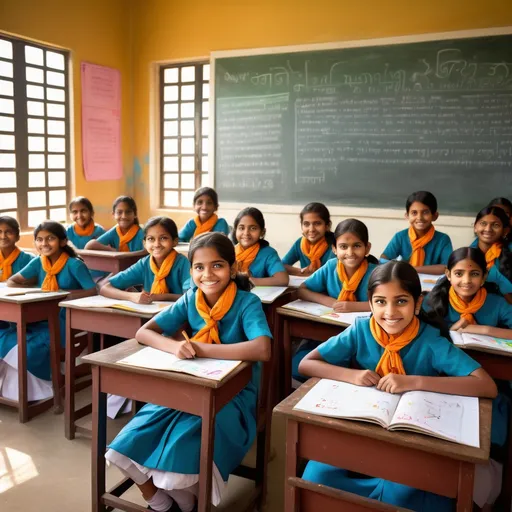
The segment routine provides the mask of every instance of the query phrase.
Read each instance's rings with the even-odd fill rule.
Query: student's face
[[[429,207],[424,204],[417,201],[412,203],[406,216],[410,224],[418,234],[423,234],[427,232],[430,228],[432,224],[438,217],[438,213],[432,214]]]
[[[458,296],[466,302],[470,302],[477,292],[484,284],[486,275],[478,265],[473,261],[469,259],[464,259],[459,262],[450,270],[446,269],[445,273],[447,277]]]
[[[302,229],[302,233],[310,243],[315,243],[325,236],[328,226],[322,218],[316,213],[307,213],[303,215],[303,219],[301,225]]]
[[[202,222],[208,220],[214,213],[217,209],[212,199],[207,195],[202,195],[197,198],[194,204],[194,209],[196,213],[199,217]]]
[[[14,246],[19,239],[19,237],[11,227],[4,223],[0,223],[0,249],[8,249]]]
[[[62,247],[66,246],[67,240],[60,240],[57,236],[50,232],[45,230],[40,230],[35,239],[35,246],[37,251],[43,256],[50,257],[61,252]]]
[[[476,222],[474,227],[476,235],[480,241],[491,245],[501,240],[504,234],[504,226],[499,218],[491,214],[482,217]]]
[[[92,217],[91,211],[82,203],[74,203],[71,207],[70,214],[71,220],[76,223],[79,227],[84,228],[89,225],[90,221],[91,221]]]
[[[236,230],[236,239],[245,250],[259,242],[260,238],[264,237],[264,233],[258,224],[253,217],[248,215],[241,218]]]
[[[124,229],[128,229],[134,224],[136,215],[134,210],[125,202],[121,202],[117,204],[114,210],[113,215],[117,224]]]
[[[413,319],[415,312],[415,304],[413,296],[402,288],[398,281],[391,281],[391,282],[377,286],[370,302],[371,309],[376,321],[382,329],[390,335],[398,335],[403,332]]]
[[[149,228],[144,240],[144,246],[148,253],[158,260],[162,260],[166,258],[172,250],[178,243],[178,238],[173,239],[171,236],[162,225],[158,224]]]
[[[357,269],[361,264],[366,255],[370,253],[371,244],[366,245],[360,240],[358,236],[353,233],[347,232],[340,236],[336,240],[336,245],[333,251],[335,254],[338,260],[342,262],[346,269]]]
[[[234,266],[232,269],[228,262],[221,257],[215,248],[209,247],[204,247],[196,250],[193,257],[191,272],[192,279],[197,287],[202,290],[205,295],[211,302],[215,302],[220,296],[231,281],[231,275],[235,273]]]

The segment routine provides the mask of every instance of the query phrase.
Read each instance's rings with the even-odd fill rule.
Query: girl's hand
[[[153,301],[151,294],[143,290],[142,292],[138,293],[135,301],[134,302],[141,304],[151,304]]]
[[[469,325],[466,319],[461,318],[451,326],[450,329],[451,330],[457,331],[466,327]]]
[[[193,344],[186,341],[176,342],[176,347],[174,353],[179,359],[191,359],[195,357],[196,353],[194,349]]]
[[[353,384],[360,386],[370,387],[378,384],[381,378],[379,374],[370,370],[359,370],[355,375],[354,379]]]
[[[400,375],[389,373],[389,374],[381,378],[377,385],[377,389],[386,392],[396,394],[419,389],[419,384],[417,376],[405,375]]]
[[[351,311],[351,303],[348,301],[336,301],[333,306],[333,310],[338,313],[348,312]]]
[[[309,266],[301,269],[300,272],[302,276],[309,276],[313,274],[313,272],[310,268]]]
[[[468,324],[468,325],[462,328],[458,329],[458,332],[464,332],[468,333],[485,335],[489,335],[489,326],[484,325],[472,324]]]

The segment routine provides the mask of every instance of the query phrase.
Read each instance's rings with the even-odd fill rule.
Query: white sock
[[[167,490],[165,491],[178,505],[183,512],[191,512],[194,508],[196,500],[195,494],[189,488],[185,489],[179,489]]]
[[[150,507],[157,512],[165,512],[172,506],[173,502],[172,498],[170,496],[160,489],[159,488],[150,500],[146,500]]]

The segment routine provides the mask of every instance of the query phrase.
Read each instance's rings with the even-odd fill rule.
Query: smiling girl
[[[13,218],[9,216],[0,216],[0,282],[7,281],[13,275],[17,273],[23,268],[32,260],[34,256],[19,249],[16,245],[20,238],[20,228],[18,222]]]
[[[66,233],[69,241],[78,249],[84,249],[87,243],[91,240],[96,239],[105,233],[105,229],[101,226],[94,223],[94,209],[90,200],[82,196],[78,196],[69,202],[69,209],[70,217],[74,224],[67,227]]]

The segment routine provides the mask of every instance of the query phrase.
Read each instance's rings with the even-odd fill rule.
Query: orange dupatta
[[[21,252],[19,248],[15,247],[11,254],[6,258],[4,258],[0,250],[0,270],[2,271],[0,275],[0,282],[6,281],[8,279],[12,276],[12,266],[15,261]]]
[[[313,244],[306,239],[304,236],[301,241],[300,248],[304,255],[310,260],[310,264],[308,267],[311,271],[315,271],[321,267],[321,258],[329,247],[324,235],[322,239]]]
[[[247,249],[242,248],[241,244],[237,244],[235,247],[235,252],[237,264],[237,268],[238,272],[248,273],[250,265],[253,263],[260,249],[260,245],[261,244],[257,243]]]
[[[73,224],[73,228],[75,232],[78,236],[91,236],[93,233],[95,228],[95,224],[93,220],[91,218],[91,220],[87,227],[83,228],[80,227],[76,222]]]
[[[433,239],[435,233],[435,229],[432,224],[428,232],[419,239],[417,235],[412,226],[409,228],[408,233],[409,238],[412,248],[412,253],[408,263],[415,267],[424,265],[425,257],[425,252],[423,248],[426,245]]]
[[[485,257],[487,265],[487,270],[488,270],[493,266],[496,259],[500,257],[502,250],[502,243],[495,243],[485,252]]]
[[[193,237],[194,238],[201,234],[212,231],[213,227],[214,227],[218,220],[218,215],[214,214],[205,222],[202,224],[198,215],[194,219],[196,226],[196,228],[194,232]]]
[[[373,336],[377,343],[384,348],[384,352],[381,357],[374,371],[382,377],[390,373],[402,375],[406,375],[402,360],[399,351],[413,341],[419,332],[420,323],[416,315],[404,331],[399,336],[388,335],[376,321],[373,315],[370,320],[370,329]]]
[[[364,277],[368,268],[368,260],[365,258],[352,277],[353,278],[348,279],[343,263],[338,260],[337,267],[337,274],[342,284],[342,288],[338,297],[337,301],[357,301],[355,293],[361,281]]]
[[[46,272],[46,275],[41,286],[42,291],[58,291],[59,288],[56,276],[63,269],[67,262],[69,258],[69,256],[66,252],[62,252],[56,262],[52,266],[50,259],[45,256],[41,256],[42,269]]]
[[[133,224],[130,228],[125,235],[123,235],[118,224],[116,227],[116,232],[119,238],[119,252],[129,252],[130,250],[128,244],[137,234],[140,228],[137,224]]]
[[[162,263],[159,269],[151,255],[150,258],[150,269],[155,275],[150,292],[152,294],[161,294],[170,293],[166,281],[166,279],[170,272],[172,268],[178,254],[176,250],[172,249],[172,250]]]
[[[450,287],[449,292],[449,300],[450,304],[456,312],[460,314],[460,318],[465,319],[470,324],[476,324],[476,321],[473,315],[475,313],[484,305],[487,295],[487,290],[481,287],[469,304],[458,296],[453,287]]]
[[[230,309],[235,299],[237,291],[237,286],[232,280],[215,304],[211,309],[206,302],[202,290],[197,289],[195,303],[197,311],[206,324],[203,328],[198,331],[192,340],[198,342],[212,344],[212,343],[221,344],[217,322],[221,320]]]

